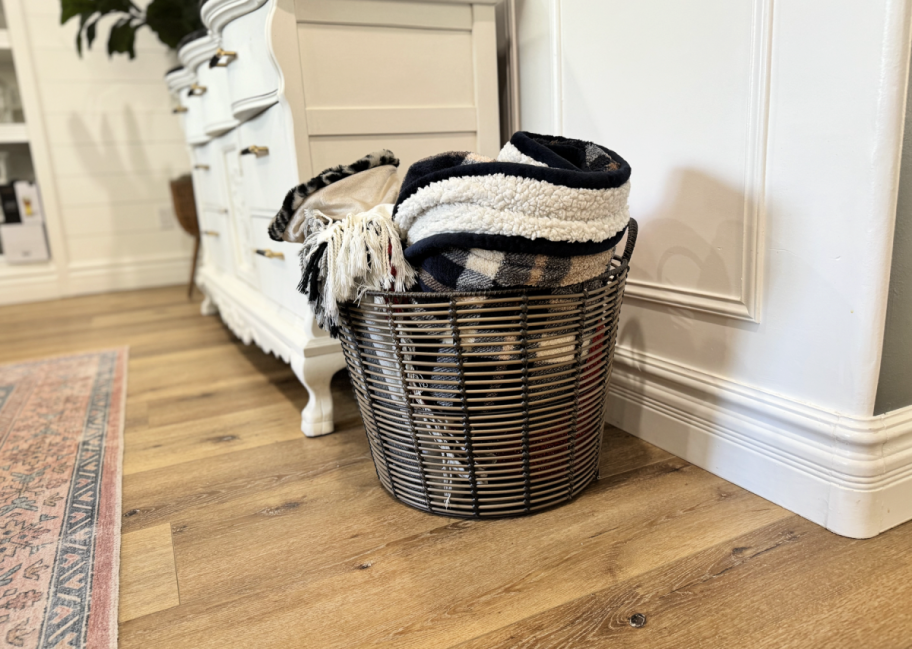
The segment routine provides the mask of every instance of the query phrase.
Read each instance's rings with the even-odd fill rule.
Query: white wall
[[[842,533],[864,537],[898,521],[871,495],[888,487],[883,466],[873,468],[889,440],[883,432],[885,423],[872,419],[883,336],[908,52],[908,6],[904,0],[877,0],[833,6],[824,0],[706,0],[697,4],[663,0],[524,0],[518,3],[522,128],[592,140],[616,150],[633,165],[631,211],[642,227],[621,320],[612,422]],[[878,513],[844,513],[838,503],[854,489],[864,489]],[[894,474],[890,486],[909,476]]]
[[[74,48],[76,20],[60,27],[60,0],[5,0],[16,51],[28,50],[39,114],[26,115],[43,196],[50,215],[51,241],[59,295],[185,282],[189,274],[190,238],[182,232],[173,218],[168,180],[189,170],[189,161],[178,122],[172,114],[163,75],[175,60],[151,32],[143,29],[138,35],[136,60],[120,56],[109,59],[105,48],[110,18],[102,22],[94,48],[79,59]],[[28,299],[12,287],[6,294]],[[40,291],[38,297],[51,297]]]

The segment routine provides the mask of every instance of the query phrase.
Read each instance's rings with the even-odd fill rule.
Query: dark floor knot
[[[646,623],[646,616],[641,613],[634,613],[629,619],[629,623],[631,627],[638,628],[642,628]]]
[[[301,503],[297,502],[288,502],[278,506],[266,508],[257,513],[268,516],[277,516],[299,507]]]

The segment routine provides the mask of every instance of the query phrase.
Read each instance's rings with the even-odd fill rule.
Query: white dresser
[[[302,432],[310,437],[333,432],[333,411],[329,381],[345,365],[340,346],[317,327],[305,298],[295,290],[300,275],[297,244],[273,242],[266,229],[288,190],[330,166],[349,163],[381,147],[393,150],[401,160],[401,174],[413,161],[445,150],[474,150],[494,157],[500,146],[494,0],[463,2],[364,0],[207,0],[200,9],[206,31],[179,48],[182,67],[165,76],[189,144],[203,247],[196,283],[204,293],[203,314],[218,314],[239,338],[287,361],[310,395],[302,416]]]

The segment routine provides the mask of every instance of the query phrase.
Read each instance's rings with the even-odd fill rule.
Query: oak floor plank
[[[137,358],[190,349],[196,350],[216,344],[233,344],[230,333],[216,318],[206,318],[201,322],[189,318],[141,326],[119,327],[96,329],[87,324],[84,329],[67,330],[68,323],[63,323],[59,328],[51,324],[44,333],[33,331],[21,336],[12,335],[7,338],[4,334],[4,344],[0,350],[0,362],[7,363],[22,360],[57,356],[77,351],[82,352],[127,345],[131,347],[131,356]]]
[[[180,603],[177,576],[171,539],[171,526],[166,523],[122,535],[121,543],[121,568],[119,612],[120,623],[176,606]]]
[[[319,453],[315,453],[307,440],[302,438],[258,447],[124,476],[124,519],[122,528],[125,532],[176,519],[179,515],[202,516],[218,503],[251,501],[259,508],[276,506],[276,490],[286,485],[314,479],[324,474],[337,471],[350,464],[359,463],[369,467],[370,459],[363,441],[352,436],[334,435],[326,439]]]
[[[237,642],[252,642],[272,630],[261,646],[285,646],[294,642],[293,629],[307,628],[314,636],[310,646],[342,647],[390,644],[397,647],[449,646],[472,634],[494,629],[603,586],[607,582],[654,568],[682,551],[736,536],[740,532],[792,515],[768,503],[745,509],[744,502],[757,498],[677,459],[645,480],[632,479],[592,488],[571,504],[525,519],[449,522],[421,531],[420,526],[431,518],[402,508],[382,493],[368,467],[352,467],[311,488],[307,494],[317,501],[309,506],[306,499],[288,513],[263,523],[251,517],[199,522],[174,539],[184,605],[167,616],[167,623],[152,630],[140,620],[133,628],[145,643],[213,647],[231,641],[204,621],[199,610],[224,597],[217,619],[256,613],[238,633]],[[302,556],[291,565],[281,559],[283,542],[289,552],[309,537],[321,551],[313,556]],[[388,528],[379,540],[370,537],[379,525],[388,525],[408,535],[395,540]],[[213,558],[207,548],[218,538],[219,556]],[[269,584],[269,591],[254,591],[254,584]],[[246,562],[253,548],[260,562]],[[631,497],[634,492],[645,492],[642,502]],[[281,604],[270,595],[281,592]],[[232,601],[232,591],[243,597]]]
[[[428,515],[395,502],[379,485],[346,373],[333,378],[336,434],[308,440],[298,430],[307,395],[285,363],[237,340],[218,318],[198,316],[199,296],[189,302],[182,286],[0,308],[0,363],[130,344],[126,417],[120,645],[124,647],[391,647],[692,647],[721,648],[912,647],[912,524],[903,525],[867,542],[841,538],[616,429],[606,429],[599,481],[570,503],[532,517],[491,521],[466,521]],[[636,611],[647,615],[646,626],[632,629],[627,620]]]
[[[40,302],[33,302],[0,308],[0,324],[7,324],[17,322],[33,322],[37,323],[50,319],[62,320],[73,317],[86,316],[93,317],[99,314],[119,312],[134,309],[146,309],[159,306],[187,303],[186,290],[182,295],[176,287],[162,287],[150,289],[91,295]],[[192,301],[198,303],[200,298],[197,292]]]
[[[909,631],[912,625],[912,555],[909,551],[909,531],[901,527],[867,542],[838,537],[799,517],[794,516],[670,563],[647,575],[599,591],[460,645],[461,649],[496,649],[538,647],[705,647],[710,649],[736,647],[848,647],[908,648],[912,643]],[[646,626],[632,628],[628,620],[635,612],[646,615]],[[807,556],[820,551],[831,568],[824,570]]]
[[[124,474],[128,475],[181,463],[190,462],[227,453],[247,450],[255,447],[283,441],[298,440],[301,433],[289,424],[301,410],[283,398],[275,402],[239,410],[224,408],[212,416],[186,417],[177,416],[178,423],[148,427],[148,413],[145,428],[134,427],[130,433],[131,454],[126,455],[124,463]]]

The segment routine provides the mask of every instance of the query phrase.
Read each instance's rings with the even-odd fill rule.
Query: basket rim
[[[359,300],[347,302],[347,305],[359,306],[364,297],[372,297],[420,298],[424,300],[439,298],[443,299],[485,297],[518,297],[527,296],[536,298],[553,296],[561,298],[571,298],[584,295],[587,291],[581,291],[577,293],[558,294],[550,293],[555,287],[522,287],[516,288],[491,290],[487,291],[447,291],[433,292],[411,291],[377,291],[373,290],[365,291]],[[607,284],[617,280],[627,269],[629,265],[629,260],[616,255],[611,260],[618,263],[605,273],[592,279],[595,280],[603,280]]]

